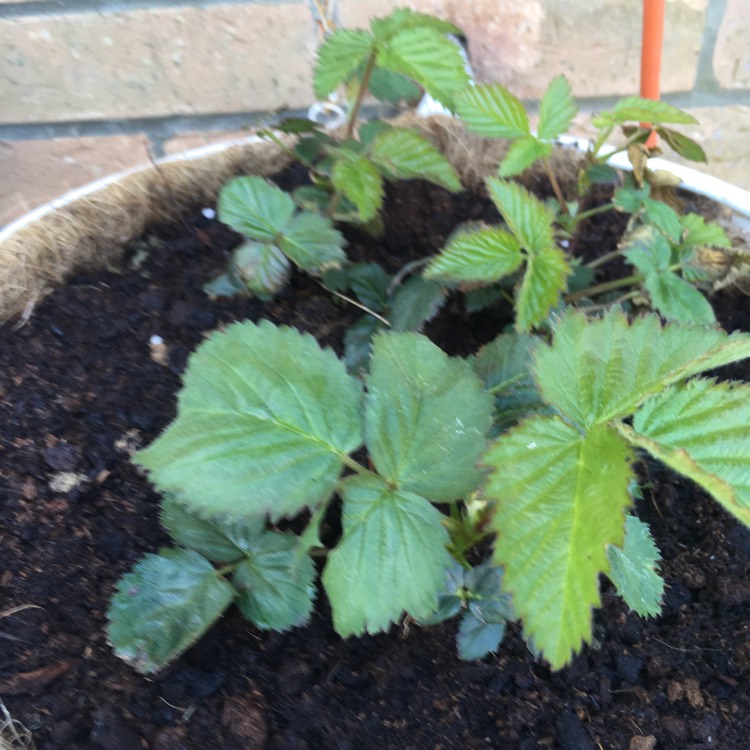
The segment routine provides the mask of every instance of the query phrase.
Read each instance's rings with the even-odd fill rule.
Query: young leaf
[[[343,158],[336,161],[331,175],[334,187],[355,204],[359,213],[361,221],[365,223],[375,217],[382,205],[384,193],[382,178],[375,164],[363,155],[353,158]]]
[[[496,504],[491,524],[497,535],[495,562],[504,567],[504,589],[513,595],[513,607],[524,623],[524,631],[555,669],[561,668],[591,635],[591,612],[600,602],[598,576],[609,568],[606,552],[608,544],[622,545],[625,509],[630,502],[628,487],[632,475],[630,464],[632,457],[627,442],[608,426],[596,426],[584,434],[556,417],[535,417],[497,439],[483,457],[483,463],[492,470],[485,486],[485,495]]]
[[[467,571],[464,585],[468,592],[468,610],[477,620],[487,623],[502,623],[515,618],[510,595],[502,590],[503,570],[487,561]]]
[[[261,298],[269,298],[281,290],[288,280],[291,268],[290,263],[277,246],[269,242],[259,242],[252,240],[247,240],[234,251],[231,262],[231,269],[232,275],[239,279],[247,290]]]
[[[708,379],[697,379],[681,386],[675,386],[647,401],[635,414],[632,428],[623,425],[620,430],[636,445],[643,448],[675,470],[692,479],[712,495],[730,512],[746,525],[750,527],[750,385],[718,384]]]
[[[340,232],[334,228],[333,224],[329,218],[318,213],[310,212],[300,212],[293,218],[281,237],[280,246],[285,255],[303,270],[317,272],[330,267],[339,265],[347,259],[343,249],[344,239]]]
[[[220,220],[234,229],[250,238],[263,241],[274,241],[279,233],[285,228],[295,211],[295,204],[290,195],[261,177],[253,176],[236,177],[223,187],[218,197],[218,215]]]
[[[223,515],[240,518],[269,513],[272,519],[290,516],[329,497],[337,483],[344,457],[361,444],[360,409],[361,388],[331,351],[321,349],[311,336],[263,321],[257,325],[249,322],[232,325],[203,343],[191,357],[178,400],[178,417],[156,441],[136,455],[136,463],[149,470],[153,482],[164,491],[176,491],[187,507],[203,515]]]
[[[716,322],[714,311],[710,303],[702,293],[688,282],[672,272],[664,271],[647,274],[643,284],[650,297],[652,305],[667,319],[683,323],[712,324]]]
[[[463,609],[464,595],[463,587],[466,571],[461,565],[452,559],[445,572],[445,585],[438,597],[437,607],[430,615],[420,618],[419,623],[425,626],[434,625],[445,621],[457,615]]]
[[[683,230],[682,247],[697,246],[710,246],[722,248],[731,248],[732,244],[725,230],[715,222],[706,222],[702,215],[690,213],[680,217]]]
[[[469,129],[479,134],[493,138],[519,138],[530,134],[529,120],[522,102],[505,87],[497,83],[469,86],[457,97],[456,104],[457,112]]]
[[[318,51],[318,58],[314,73],[313,83],[315,95],[318,99],[323,100],[336,88],[350,78],[361,64],[365,62],[374,49],[374,38],[369,32],[362,30],[338,29],[322,43]]]
[[[461,619],[457,636],[457,648],[459,656],[462,660],[471,661],[481,659],[497,650],[504,637],[505,631],[505,623],[487,623],[475,617],[467,611]]]
[[[563,251],[555,247],[551,247],[528,256],[525,273],[517,294],[516,309],[516,329],[520,332],[527,332],[544,321],[549,313],[559,302],[561,293],[566,289],[566,279],[571,270]]]
[[[518,240],[505,230],[489,227],[475,231],[457,232],[449,241],[446,247],[432,259],[423,274],[425,278],[453,282],[471,282],[490,283],[518,270],[523,258]]]
[[[568,82],[564,75],[559,75],[550,82],[541,99],[539,113],[538,138],[545,140],[554,140],[567,131],[578,110],[577,105]]]
[[[550,156],[552,152],[552,144],[541,141],[532,135],[520,137],[512,143],[499,168],[499,177],[506,178],[521,174],[534,163],[541,158]]]
[[[370,78],[369,91],[376,99],[394,104],[418,99],[423,91],[407,77],[401,74],[379,68],[376,66],[373,70]]]
[[[297,536],[267,531],[258,536],[246,559],[235,570],[232,581],[238,592],[237,605],[241,612],[260,629],[283,631],[306,623],[312,611],[316,590],[314,584],[316,572],[311,558],[306,554],[300,554],[300,540]]]
[[[627,515],[625,521],[625,534],[623,547],[610,546],[607,553],[610,565],[609,577],[629,607],[643,617],[659,615],[664,588],[664,581],[656,571],[660,556],[649,531],[648,525],[632,515]]]
[[[344,336],[344,357],[347,370],[353,375],[358,377],[369,370],[369,365],[372,349],[372,342],[374,334],[382,330],[385,325],[371,315],[365,315],[348,328]]]
[[[371,157],[376,164],[390,171],[399,179],[410,179],[419,178],[428,180],[453,192],[461,191],[461,182],[455,170],[442,153],[426,138],[411,130],[400,128],[393,128],[379,135],[372,144]]]
[[[236,590],[218,574],[211,564],[195,551],[178,549],[165,549],[159,555],[149,554],[137,563],[132,572],[125,574],[118,583],[108,611],[108,637],[117,655],[143,674],[156,672],[182,653],[194,643],[212,626],[236,596]]]
[[[659,136],[679,155],[688,160],[706,163],[707,159],[705,152],[701,146],[694,140],[677,131],[667,128],[657,126],[656,130]]]
[[[672,384],[704,371],[750,357],[750,335],[737,333],[730,336],[718,329],[672,324],[662,327],[657,315],[643,316],[630,323],[620,310],[610,310],[599,320],[587,320],[586,316],[569,308],[559,319],[551,345],[539,344],[536,350],[535,378],[546,401],[580,424],[585,427],[630,415],[648,398]]]
[[[322,580],[331,604],[335,629],[341,636],[384,631],[405,612],[418,619],[429,616],[435,609],[450,559],[446,547],[449,537],[442,523],[443,515],[424,498],[404,490],[393,490],[377,476],[353,476],[342,482],[343,510],[343,534],[340,543],[329,554]]]
[[[476,489],[482,475],[474,466],[485,445],[485,435],[490,425],[491,396],[484,391],[480,380],[463,360],[449,357],[426,338],[416,334],[380,334],[375,337],[365,405],[366,442],[373,462],[380,474],[393,485],[436,501],[452,501]]]
[[[386,17],[373,20],[372,25],[373,34],[379,43],[387,43],[394,34],[405,29],[422,27],[430,29],[441,34],[450,34],[461,36],[462,32],[459,28],[449,22],[428,14],[421,13],[405,7],[397,8]]]
[[[447,291],[444,286],[415,275],[398,288],[390,303],[389,319],[391,324],[391,330],[395,332],[421,331],[425,324],[433,319],[445,302]]]
[[[697,120],[692,116],[663,101],[651,100],[634,96],[620,99],[611,111],[601,113],[591,119],[594,127],[599,128],[623,124],[630,122],[646,121],[655,124],[697,124]]]

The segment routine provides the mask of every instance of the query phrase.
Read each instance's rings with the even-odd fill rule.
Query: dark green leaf
[[[220,274],[204,284],[203,289],[204,293],[211,299],[223,297],[231,297],[238,294],[247,293],[247,288],[234,273],[225,272]]]
[[[352,375],[359,376],[369,370],[369,365],[372,348],[373,335],[384,328],[384,324],[377,319],[370,315],[365,315],[348,328],[344,337],[344,356],[347,369]]]
[[[341,233],[334,228],[331,219],[318,213],[310,212],[300,212],[293,218],[281,237],[280,246],[285,255],[303,270],[318,272],[330,267],[339,265],[347,259],[343,249],[344,239]]]
[[[445,287],[438,283],[427,280],[419,276],[414,276],[399,287],[393,296],[390,303],[389,320],[391,324],[391,328],[394,332],[419,331],[436,315],[445,302],[447,291]]]
[[[287,225],[295,211],[295,204],[290,195],[261,177],[253,176],[235,177],[221,189],[218,201],[218,215],[220,220],[237,231],[253,239],[272,242]]]
[[[554,140],[567,131],[578,110],[577,105],[568,82],[564,75],[559,75],[550,82],[541,99],[539,113],[538,138],[546,140]]]
[[[610,166],[605,164],[593,164],[586,167],[585,173],[592,184],[614,184],[618,179],[618,174],[617,170]]]
[[[503,639],[505,631],[505,623],[487,623],[476,619],[471,613],[467,612],[461,620],[457,637],[458,656],[465,661],[479,660],[496,651]]]
[[[468,606],[471,613],[477,620],[487,623],[500,623],[515,619],[511,596],[502,590],[503,569],[494,565],[491,561],[487,561],[467,572],[464,585],[468,592]]]
[[[287,134],[295,135],[315,132],[322,127],[320,124],[310,119],[297,117],[290,117],[281,120],[278,124],[274,125],[274,129]]]
[[[422,92],[420,88],[407,77],[401,74],[380,68],[376,66],[373,70],[370,80],[369,91],[376,99],[394,104],[406,101],[410,101],[418,98]]]
[[[705,152],[701,146],[697,142],[681,133],[664,127],[657,127],[656,130],[660,137],[679,155],[688,160],[705,163],[707,159]]]
[[[377,263],[359,263],[348,266],[349,287],[361,303],[374,312],[381,312],[386,306],[389,300],[389,289],[392,279],[390,275]]]
[[[277,246],[271,243],[264,243],[248,240],[241,245],[234,251],[231,262],[231,274],[242,282],[247,290],[263,299],[268,299],[281,290],[287,283],[291,268],[288,260]]]

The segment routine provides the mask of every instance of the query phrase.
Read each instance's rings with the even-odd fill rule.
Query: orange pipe
[[[664,18],[665,0],[643,0],[643,22],[641,64],[640,93],[643,98],[656,100],[660,99],[660,75],[664,29]],[[650,149],[657,145],[657,133],[652,133],[646,144]],[[648,126],[648,122],[643,124]]]

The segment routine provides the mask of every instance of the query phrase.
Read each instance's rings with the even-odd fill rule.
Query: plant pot
[[[194,151],[187,161],[170,160],[84,189],[31,219],[20,220],[0,234],[5,313],[28,314],[3,332],[0,391],[5,429],[0,449],[1,540],[11,564],[4,574],[0,626],[6,656],[0,669],[0,692],[12,714],[35,731],[41,748],[233,748],[544,747],[681,748],[691,744],[737,749],[746,746],[744,716],[750,693],[743,677],[750,663],[744,635],[750,592],[744,577],[750,561],[750,534],[694,489],[663,470],[648,469],[654,492],[640,507],[665,555],[664,574],[669,587],[662,616],[641,621],[607,588],[596,620],[595,643],[558,674],[533,659],[515,628],[495,655],[481,663],[462,663],[455,655],[453,623],[426,630],[408,621],[386,634],[342,641],[332,631],[326,603],[322,599],[309,627],[284,634],[259,632],[233,611],[190,651],[153,679],[143,678],[113,656],[104,637],[104,610],[115,579],[143,554],[168,541],[158,526],[157,497],[127,457],[134,448],[150,441],[174,413],[174,396],[188,354],[206,332],[235,318],[264,316],[314,332],[326,345],[341,346],[338,319],[357,313],[323,298],[313,282],[299,280],[287,295],[265,305],[253,299],[207,302],[200,290],[207,273],[221,265],[223,249],[208,257],[231,234],[200,214],[226,178],[251,166],[257,174],[270,174],[287,165],[274,147],[253,141]],[[463,136],[451,121],[435,119],[424,125],[462,168],[463,179],[477,184],[499,159],[497,144]],[[427,203],[394,216],[395,232],[408,235],[408,244],[433,241],[447,230],[448,196],[436,188],[415,188]],[[187,236],[162,228],[137,241],[142,228],[186,211]],[[467,346],[487,322],[479,315],[455,338],[454,347]],[[741,325],[750,330],[750,321],[731,296],[721,304],[720,315],[738,314]],[[353,253],[365,252],[372,240],[357,232],[350,237]],[[134,211],[132,218],[111,203],[124,195]],[[479,196],[464,205],[482,218]],[[71,284],[47,295],[49,287],[67,278]],[[569,153],[554,156],[561,171]],[[74,238],[66,249],[58,232]]]

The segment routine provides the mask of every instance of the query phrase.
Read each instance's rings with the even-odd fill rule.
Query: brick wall
[[[312,100],[310,72],[319,32],[313,18],[314,0],[0,0],[0,225],[36,205],[97,177],[237,131],[247,130],[277,107],[303,110]],[[584,110],[594,110],[638,89],[641,0],[414,0],[408,5],[447,17],[466,30],[475,73],[479,79],[498,79],[528,101],[537,98],[549,79],[560,72],[567,74]],[[667,0],[662,87],[667,100],[692,112],[702,122],[689,133],[702,141],[711,159],[708,171],[750,189],[750,0]],[[372,15],[382,15],[405,0],[317,0],[317,6],[327,6],[339,24],[362,27]]]

